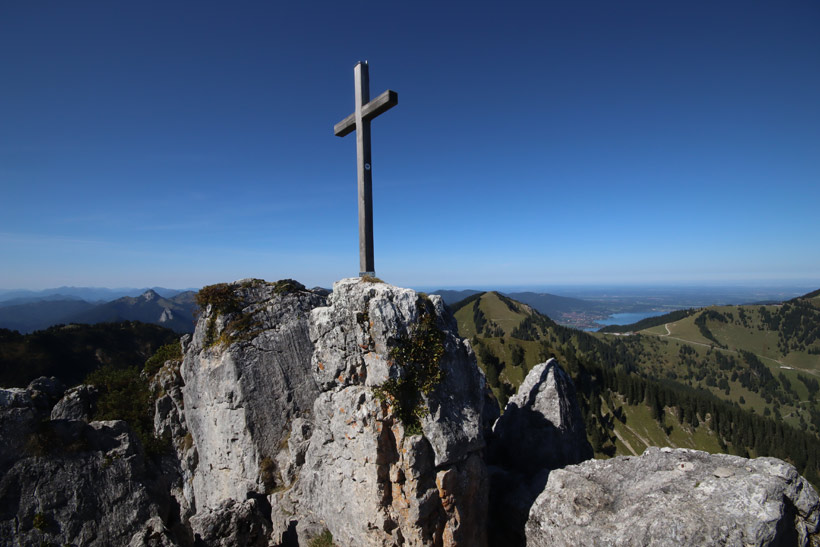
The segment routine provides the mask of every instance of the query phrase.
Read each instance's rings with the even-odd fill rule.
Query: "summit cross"
[[[357,63],[354,69],[355,91],[355,111],[334,126],[334,134],[342,138],[355,130],[357,134],[358,203],[359,233],[360,276],[375,276],[373,242],[372,172],[371,167],[371,152],[370,123],[372,119],[398,104],[397,92],[388,89],[370,102],[368,65],[365,61]]]

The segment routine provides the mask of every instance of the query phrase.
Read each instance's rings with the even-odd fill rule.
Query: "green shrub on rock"
[[[154,400],[146,378],[142,376],[137,368],[117,368],[106,366],[98,369],[87,376],[84,383],[93,385],[101,390],[93,420],[101,421],[108,420],[125,420],[134,431],[149,454],[159,454],[168,449],[168,440],[157,438],[154,433],[153,425],[154,413]]]
[[[402,370],[401,377],[390,379],[374,389],[376,397],[389,403],[409,434],[421,434],[421,419],[429,412],[422,395],[428,395],[443,381],[444,373],[439,364],[443,356],[445,335],[435,324],[436,316],[428,299],[420,297],[418,303],[421,318],[409,337],[402,338],[390,352],[389,356]]]
[[[308,542],[308,547],[335,547],[335,543],[333,543],[333,536],[329,530],[325,529],[320,535],[313,538]]]
[[[144,370],[151,378],[161,369],[165,362],[170,361],[181,361],[183,356],[180,343],[177,342],[161,346],[152,357],[150,357],[145,363]]]

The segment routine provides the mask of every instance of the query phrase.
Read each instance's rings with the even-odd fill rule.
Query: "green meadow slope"
[[[813,432],[820,432],[820,401],[818,397],[818,378],[820,374],[820,297],[817,292],[776,305],[755,306],[715,306],[696,311],[687,317],[638,331],[633,338],[640,347],[639,367],[646,376],[677,381],[691,387],[707,390],[722,399],[764,416],[773,416],[793,426]],[[597,335],[607,339],[613,335]]]
[[[493,292],[476,294],[452,306],[462,336],[470,339],[478,361],[502,407],[532,367],[554,355],[575,380],[590,439],[598,457],[639,454],[649,445],[683,447],[748,456],[770,455],[790,460],[817,485],[820,417],[815,374],[820,374],[820,353],[816,333],[820,296],[808,296],[777,306],[716,307],[693,311],[684,318],[630,335],[589,333],[560,326],[530,307]]]

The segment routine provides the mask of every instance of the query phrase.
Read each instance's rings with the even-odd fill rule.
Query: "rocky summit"
[[[194,333],[180,339],[181,355],[143,373],[150,384],[153,431],[159,441],[147,448],[125,421],[93,421],[104,392],[90,385],[67,389],[55,379],[40,378],[25,388],[0,389],[0,537],[3,545],[302,546],[331,543],[338,546],[631,545],[660,544],[789,545],[817,542],[819,498],[811,487],[789,464],[769,458],[747,459],[682,450],[652,449],[640,457],[593,461],[571,379],[554,359],[533,368],[501,416],[468,341],[459,338],[453,317],[440,299],[366,278],[337,281],[331,294],[288,280],[271,283],[251,279],[203,288],[198,297],[201,312]]]

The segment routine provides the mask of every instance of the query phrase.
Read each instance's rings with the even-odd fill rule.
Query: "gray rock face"
[[[494,425],[493,454],[497,464],[510,470],[531,475],[545,469],[549,470],[580,462],[593,457],[593,450],[586,437],[585,427],[577,401],[572,379],[565,373],[554,358],[531,369],[517,392],[508,402],[504,413]]]
[[[44,412],[35,406],[30,394],[24,388],[11,388],[7,389],[0,389],[0,440],[0,473],[14,463],[23,453],[29,436],[44,417]]]
[[[0,535],[6,545],[64,544],[98,546],[126,545],[136,536],[144,535],[149,522],[160,523],[167,513],[167,494],[152,487],[138,443],[126,423],[119,421],[86,423],[60,420],[45,423],[31,434],[39,438],[37,443],[28,442],[27,449],[0,480]]]
[[[67,390],[65,394],[55,405],[51,411],[51,420],[63,419],[68,420],[90,421],[96,407],[96,403],[99,396],[99,392],[96,387],[89,385],[80,385]]]
[[[310,412],[319,391],[310,369],[310,360],[313,347],[308,335],[308,319],[310,310],[325,303],[324,297],[302,290],[279,294],[275,285],[245,280],[228,286],[236,305],[234,311],[223,313],[209,305],[200,318],[194,334],[185,354],[181,370],[185,420],[198,454],[198,462],[193,472],[192,485],[197,511],[209,508],[215,509],[228,500],[245,500],[249,492],[264,492],[276,477],[275,470],[262,477],[263,462],[273,461],[289,431],[291,418]]]
[[[154,431],[157,438],[170,440],[174,449],[173,454],[163,454],[160,463],[163,476],[167,482],[169,492],[178,507],[180,522],[174,531],[178,537],[184,537],[190,534],[188,530],[190,517],[195,513],[196,509],[193,487],[193,474],[198,462],[198,454],[185,418],[182,389],[184,385],[180,372],[180,362],[167,361],[151,380],[150,389],[156,396],[154,407]],[[182,339],[183,345],[189,341],[190,335],[185,335]]]
[[[532,506],[526,528],[527,546],[598,545],[638,546],[721,545],[735,546],[804,545],[817,542],[820,522],[820,504],[817,493],[797,472],[794,467],[774,458],[748,459],[720,454],[715,455],[686,449],[648,448],[641,457],[620,457],[607,460],[592,460],[551,472],[545,490]]]
[[[26,389],[28,391],[36,405],[42,408],[51,408],[63,395],[66,389],[65,385],[61,381],[55,377],[48,378],[43,376],[33,380]]]
[[[190,520],[195,536],[196,543],[210,547],[266,547],[270,544],[268,540],[270,533],[270,507],[264,502],[253,498],[240,502],[233,500],[228,500],[215,509],[207,509],[199,513]]]
[[[525,543],[524,529],[532,503],[542,491],[550,471],[591,458],[593,451],[587,439],[572,380],[553,358],[530,370],[517,392],[508,402],[503,415],[495,422],[487,456],[491,464],[491,533],[494,544],[521,545]]]
[[[282,541],[295,531],[300,541],[317,535],[326,527],[340,546],[381,545],[486,545],[485,524],[488,489],[487,476],[481,453],[483,447],[482,418],[485,384],[469,345],[457,337],[452,319],[437,296],[427,300],[411,290],[348,278],[335,284],[327,306],[313,310],[310,334],[315,344],[313,371],[323,391],[314,404],[312,434],[305,444],[304,424],[296,423],[291,438],[297,440],[296,457],[303,451],[304,461],[288,491],[272,494],[274,541]],[[377,398],[373,390],[389,379],[405,378],[408,372],[391,357],[391,349],[411,337],[423,314],[430,314],[442,333],[444,352],[439,365],[444,372],[441,383],[422,397],[427,409],[419,420],[423,435],[408,431],[388,401]]]
[[[312,313],[311,337],[317,345],[312,360],[317,380],[324,390],[334,390],[353,385],[377,387],[390,378],[401,378],[405,372],[389,355],[400,339],[409,337],[413,327],[419,323],[421,310],[419,296],[414,290],[398,288],[384,283],[367,283],[354,278],[336,282],[328,307],[318,308]],[[445,333],[445,355],[441,362],[445,372],[442,384],[424,399],[430,411],[421,419],[424,436],[431,442],[437,466],[462,459],[469,453],[484,447],[481,425],[485,380],[475,364],[475,358],[469,345],[458,337],[454,318],[446,312],[441,298],[434,294],[427,302],[439,328]]]
[[[24,454],[31,435],[42,421],[47,420],[52,406],[62,395],[66,387],[56,378],[41,377],[34,380],[25,388],[18,388],[0,389],[0,474]]]

